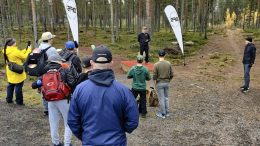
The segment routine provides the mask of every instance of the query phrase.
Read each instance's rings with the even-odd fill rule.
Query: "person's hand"
[[[75,47],[76,48],[78,48],[79,47],[77,41],[74,41]]]

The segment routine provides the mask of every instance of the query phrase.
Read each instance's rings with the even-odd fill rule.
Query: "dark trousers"
[[[249,88],[250,78],[250,73],[251,65],[249,64],[244,64],[244,86],[245,88]]]
[[[9,83],[7,87],[7,95],[6,100],[8,103],[12,103],[13,101],[13,95],[15,89],[16,102],[17,104],[22,105],[23,103],[23,95],[22,88],[24,84],[24,82],[20,82],[22,83],[15,84]]]
[[[140,48],[140,55],[143,55],[144,51],[146,55],[145,59],[145,62],[148,63],[149,61],[149,46],[145,46],[141,45]]]
[[[139,94],[140,98],[138,102],[139,112],[140,113],[143,115],[145,115],[147,112],[146,101],[147,103],[146,98],[146,90],[138,91],[134,89],[132,89],[132,92],[136,99]]]

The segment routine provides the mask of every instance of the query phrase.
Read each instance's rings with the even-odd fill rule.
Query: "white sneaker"
[[[170,114],[168,113],[164,116],[169,117],[170,117]]]
[[[160,113],[156,113],[156,116],[160,118],[165,119],[166,117]]]

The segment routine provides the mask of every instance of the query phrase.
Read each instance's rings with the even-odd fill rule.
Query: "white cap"
[[[50,32],[44,32],[41,37],[41,40],[45,41],[48,40],[52,39],[57,36],[55,35],[54,35]]]

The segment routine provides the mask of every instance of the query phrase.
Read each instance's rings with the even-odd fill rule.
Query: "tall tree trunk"
[[[37,40],[37,26],[36,13],[35,4],[35,0],[31,0],[32,13],[33,19],[33,26],[34,38],[34,42],[35,48],[37,46],[37,42],[36,44]]]
[[[205,16],[204,21],[204,39],[207,39],[207,28],[208,24],[209,10],[209,0],[205,0],[205,4],[204,9],[205,7],[205,13],[204,11],[205,15],[203,16]]]
[[[193,28],[193,32],[197,31],[196,30],[196,27],[195,29],[196,25],[195,19],[196,21],[195,16],[196,16],[195,9],[196,8],[195,4],[195,0],[192,0],[192,23],[193,27],[191,28]]]
[[[84,10],[85,14],[85,24],[84,31],[86,34],[88,26],[88,20],[89,22],[88,17],[87,11],[88,9],[88,0],[85,0],[85,12]]]
[[[92,18],[94,30],[94,36],[96,36],[96,22],[95,9],[95,0],[92,0]]]
[[[21,11],[20,4],[21,6],[20,2],[22,2],[20,0],[16,0],[16,13],[18,25],[19,40],[20,44],[21,42]]]
[[[55,33],[54,22],[54,14],[53,10],[54,12],[53,7],[53,1],[51,0],[49,0],[50,13],[49,17],[50,15],[50,20],[51,30],[54,34]]]
[[[184,23],[186,23],[184,19],[184,11],[185,1],[182,0],[181,3],[181,17],[180,15],[181,21],[181,27],[183,33],[184,31]]]
[[[149,30],[152,34],[152,18],[151,13],[152,15],[151,10],[151,4],[152,0],[146,0],[146,17],[147,17],[146,21],[146,25],[149,29]]]
[[[118,13],[118,0],[115,0],[115,13],[116,27],[116,36],[115,34],[116,41],[119,41],[119,33],[118,26],[119,28],[118,24],[119,26],[118,22],[119,24]]]
[[[111,43],[114,44],[115,43],[115,39],[114,35],[115,37],[114,30],[114,18],[113,5],[113,0],[110,0],[110,4],[111,14],[111,27],[110,25],[111,29]]]

